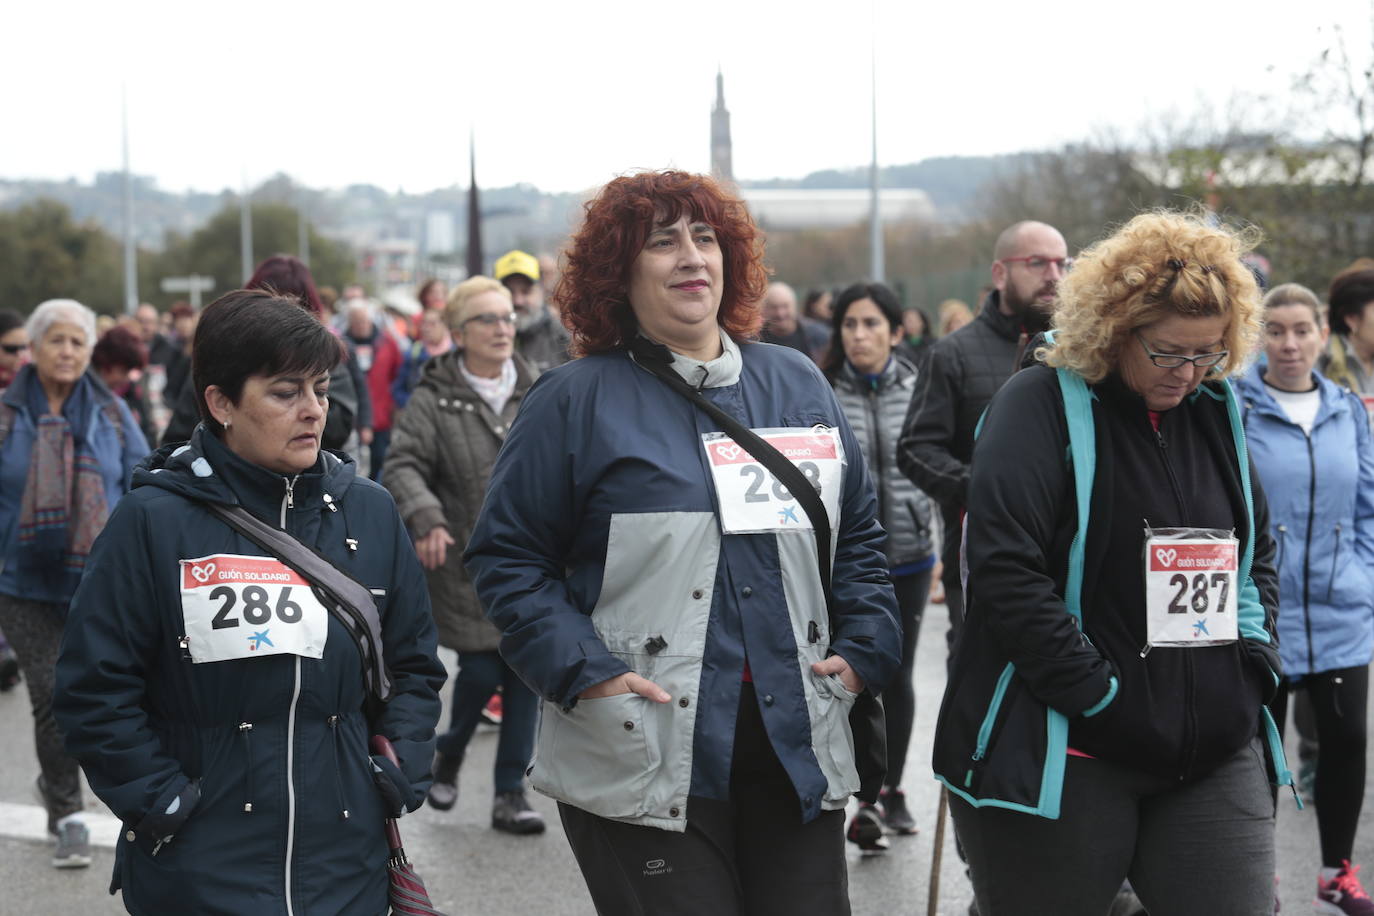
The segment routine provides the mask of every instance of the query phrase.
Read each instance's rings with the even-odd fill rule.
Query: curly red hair
[[[584,221],[572,240],[554,297],[573,336],[572,351],[579,356],[610,350],[625,343],[638,327],[627,297],[630,271],[655,223],[676,222],[684,213],[713,227],[723,255],[724,287],[717,321],[738,342],[756,335],[763,321],[759,305],[767,285],[767,271],[763,263],[763,238],[742,200],[728,193],[711,177],[674,170],[661,170],[621,176],[611,181],[586,205]]]

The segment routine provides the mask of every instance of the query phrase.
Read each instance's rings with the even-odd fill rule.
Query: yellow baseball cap
[[[521,250],[511,250],[496,260],[494,267],[494,275],[496,280],[503,281],[510,275],[522,275],[537,283],[540,279],[539,262],[535,257]]]

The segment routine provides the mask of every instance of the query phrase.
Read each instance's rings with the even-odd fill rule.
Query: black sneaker
[[[92,861],[92,856],[88,829],[85,824],[79,821],[68,821],[57,828],[57,843],[52,862],[54,867],[64,869],[88,867]]]
[[[913,835],[918,832],[916,824],[907,807],[905,793],[897,788],[884,788],[880,794],[879,801],[882,811],[883,819],[887,827],[895,833],[903,835]]]
[[[462,758],[436,752],[432,766],[434,780],[428,792],[427,798],[430,805],[437,810],[446,811],[454,807],[458,794],[456,779]]]
[[[519,835],[541,834],[545,831],[545,823],[541,815],[530,808],[523,791],[496,793],[492,810],[492,827],[498,830]]]
[[[889,845],[883,834],[883,824],[881,816],[876,806],[862,803],[846,829],[846,840],[855,844],[866,853],[876,853],[886,851]]]

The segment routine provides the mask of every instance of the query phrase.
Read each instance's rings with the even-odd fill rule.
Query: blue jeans
[[[502,720],[494,771],[495,792],[500,793],[523,790],[525,771],[532,757],[537,711],[537,698],[514,673],[496,651],[459,653],[459,671],[455,678],[449,730],[437,737],[437,751],[461,761],[486,703],[499,686],[503,689]]]

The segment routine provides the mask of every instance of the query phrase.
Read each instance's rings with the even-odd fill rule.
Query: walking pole
[[[934,837],[934,844],[929,884],[927,916],[936,916],[938,907],[940,875],[946,818],[947,810],[947,788],[941,785],[938,807],[937,820]]]

